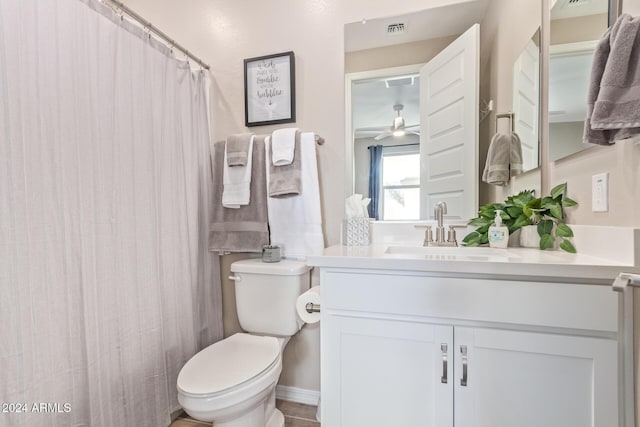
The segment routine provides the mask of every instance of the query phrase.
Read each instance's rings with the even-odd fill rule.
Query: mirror
[[[513,128],[521,140],[522,154],[522,168],[524,172],[537,168],[540,164],[540,59],[541,55],[540,42],[540,29],[537,29],[533,35],[526,43],[514,63],[513,70],[513,117]]]
[[[496,132],[495,123],[496,114],[511,112],[518,106],[524,111],[528,107],[525,124],[514,122],[514,128],[526,125],[532,127],[527,167],[534,168],[538,166],[539,79],[529,86],[527,96],[534,103],[527,106],[515,95],[514,85],[520,84],[514,76],[516,69],[529,78],[539,76],[539,61],[532,61],[531,44],[539,50],[539,36],[532,36],[540,27],[542,13],[541,0],[475,0],[391,17],[359,21],[345,25],[346,144],[345,153],[347,183],[345,191],[347,195],[357,192],[369,197],[369,179],[381,181],[379,220],[411,220],[432,218],[433,203],[444,199],[450,207],[446,219],[465,221],[476,214],[479,205],[492,201],[494,190],[480,181],[491,137]],[[441,56],[443,51],[474,25],[479,23],[479,56],[473,101],[468,107],[456,109],[454,102],[442,104],[441,110],[457,110],[449,116],[429,115],[429,109],[439,102],[436,87],[444,89],[466,79],[468,73],[455,77],[458,70],[453,64],[457,60],[445,61],[436,68],[447,69],[434,84],[424,84],[421,70]],[[428,150],[423,140],[437,137],[459,139],[459,144]],[[456,136],[460,127],[451,121],[457,113],[473,119],[473,129],[465,129],[465,136]],[[454,181],[463,169],[469,190],[460,192],[449,188],[445,180]],[[375,146],[381,146],[382,155],[373,169],[381,175],[376,178],[371,172],[372,152]],[[424,93],[436,96],[424,105]],[[500,121],[500,130],[509,125]],[[538,67],[532,72],[533,63]]]
[[[551,9],[550,16],[549,82],[549,158],[552,162],[591,147],[582,142],[585,116],[587,116],[587,103],[588,83],[594,51],[597,43],[608,27],[609,0],[574,1],[570,0],[557,0]]]

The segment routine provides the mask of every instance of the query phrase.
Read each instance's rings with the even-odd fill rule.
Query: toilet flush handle
[[[228,279],[234,281],[242,281],[241,276],[231,275],[233,276],[229,276]]]

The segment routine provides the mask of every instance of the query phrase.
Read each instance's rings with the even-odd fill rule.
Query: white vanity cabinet
[[[381,270],[377,271],[342,268],[321,268],[322,324],[322,424],[331,427],[387,426],[490,427],[595,426],[599,427],[632,426],[633,408],[625,397],[622,345],[622,307],[625,299],[607,286],[491,278],[444,277],[428,273]]]

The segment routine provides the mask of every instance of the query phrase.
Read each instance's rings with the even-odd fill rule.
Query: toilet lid
[[[177,381],[178,389],[186,393],[199,395],[216,393],[238,385],[257,376],[271,366],[279,356],[280,350],[278,340],[274,337],[257,336],[242,333],[238,333],[204,349],[191,358],[180,371]]]

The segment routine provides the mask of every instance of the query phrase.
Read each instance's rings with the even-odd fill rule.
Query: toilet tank
[[[292,336],[299,330],[302,324],[296,313],[296,301],[299,295],[306,291],[310,286],[310,268],[302,261],[289,260],[285,259],[275,263],[264,263],[260,258],[237,261],[231,264],[232,278],[235,282],[236,306],[240,325],[245,332],[284,337]]]

